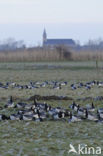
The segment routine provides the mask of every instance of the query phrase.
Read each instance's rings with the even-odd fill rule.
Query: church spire
[[[47,36],[45,28],[44,27],[43,38],[43,43],[47,41]]]

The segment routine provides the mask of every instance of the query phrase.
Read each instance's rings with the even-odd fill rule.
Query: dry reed
[[[48,61],[66,61],[71,60],[76,61],[93,60],[101,60],[102,62],[103,58],[103,52],[97,51],[79,51],[81,52],[75,51],[71,51],[70,53],[71,55],[67,57],[64,55],[62,54],[65,52],[60,52],[55,49],[45,49],[39,48],[41,49],[34,49],[30,50],[28,49],[19,51],[9,52],[0,52],[0,62],[31,62]]]

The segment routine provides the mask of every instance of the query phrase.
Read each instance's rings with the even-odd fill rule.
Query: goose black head
[[[93,101],[92,104],[92,108],[95,108],[94,105]]]
[[[77,105],[77,113],[79,111],[80,107],[81,106]]]
[[[45,102],[45,110],[47,113],[48,107],[48,106]]]
[[[73,110],[74,108],[75,104],[76,106],[75,101],[73,101],[72,106]]]
[[[100,113],[97,113],[97,116],[99,120],[101,120]]]
[[[34,105],[37,106],[37,101],[35,97],[34,98]]]
[[[88,118],[88,113],[87,108],[85,112],[86,114],[86,118]]]
[[[49,106],[49,110],[53,109],[51,108],[53,107]]]
[[[13,100],[12,96],[10,96],[10,97],[10,101],[12,104]]]
[[[101,119],[99,111],[97,109],[97,116],[99,120]]]
[[[40,113],[38,109],[37,108],[37,113],[40,118]]]
[[[23,120],[23,115],[21,114],[20,116],[20,120]]]
[[[97,85],[99,85],[99,81],[97,81]]]
[[[72,112],[70,112],[70,119],[72,119]]]
[[[63,113],[61,111],[58,113],[58,117],[61,118],[62,118]]]
[[[97,114],[98,116],[99,112],[97,109]]]

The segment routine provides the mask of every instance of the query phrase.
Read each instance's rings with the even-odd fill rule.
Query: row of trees
[[[26,47],[26,46],[23,40],[17,41],[15,39],[11,38],[7,39],[5,41],[1,42],[0,43],[0,51],[15,51],[19,49],[25,49]]]
[[[103,51],[103,41],[100,37],[99,39],[89,40],[88,41],[88,42],[81,46],[79,42],[79,40],[77,43],[75,49],[78,50],[85,50],[83,51],[88,50],[86,51],[90,50],[95,51],[100,50],[98,51]]]
[[[27,49],[27,47],[23,40],[17,41],[15,39],[11,38],[7,39],[5,41],[1,42],[0,43],[0,51],[11,51],[22,50]],[[82,45],[81,46],[79,40],[77,43],[76,41],[75,47],[72,48],[78,51],[81,50],[94,50],[98,51],[96,50],[102,50],[103,52],[103,40],[99,38],[100,39],[93,40],[89,40],[86,44]],[[39,48],[37,47],[28,47],[32,49],[35,48]],[[59,48],[58,49],[59,51]]]

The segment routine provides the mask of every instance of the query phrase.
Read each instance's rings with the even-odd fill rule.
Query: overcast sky
[[[45,26],[47,32],[48,38],[72,38],[75,40],[80,40],[81,43],[84,43],[89,39],[103,38],[103,0],[0,0],[0,40],[3,40],[10,37],[14,38],[18,40],[23,39],[26,43],[30,45],[34,45],[41,44],[42,42],[42,33]]]

